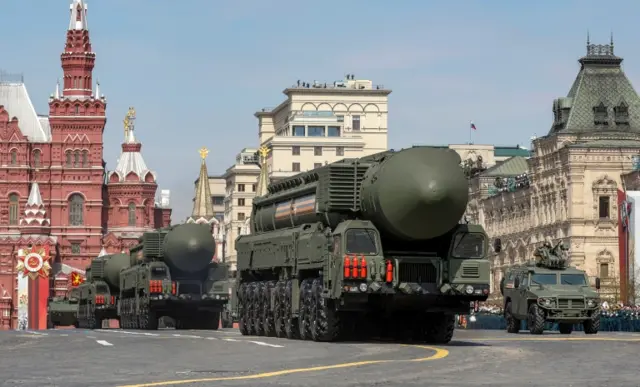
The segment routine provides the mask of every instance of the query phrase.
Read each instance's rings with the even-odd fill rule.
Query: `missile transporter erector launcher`
[[[120,273],[120,297],[119,312],[122,328],[157,330],[159,317],[169,317],[174,319],[176,329],[219,329],[220,314],[230,295],[223,286],[227,276],[226,265],[211,262],[215,252],[215,241],[208,225],[192,224],[182,224],[163,229],[144,233],[138,245],[130,249],[131,266]]]
[[[77,287],[78,297],[78,326],[82,328],[97,329],[102,327],[102,320],[118,319],[117,309],[117,305],[119,293],[119,276],[122,269],[129,266],[129,256],[125,254],[114,254],[112,255],[106,255],[94,258],[86,271],[86,281]]]
[[[254,199],[251,217],[251,234],[239,236],[236,242],[240,331],[245,335],[262,335],[330,341],[362,335],[391,336],[399,339],[406,333],[414,340],[445,344],[451,340],[456,313],[468,313],[471,301],[484,301],[488,298],[490,277],[487,237],[481,225],[459,224],[468,203],[468,182],[462,171],[458,154],[451,150],[425,147],[415,147],[398,151],[389,151],[357,159],[344,159],[270,184],[266,195]]]

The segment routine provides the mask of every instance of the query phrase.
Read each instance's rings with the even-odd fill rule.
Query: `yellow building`
[[[374,85],[372,81],[355,79],[354,75],[348,75],[344,80],[328,83],[313,82],[309,83],[300,81],[282,92],[288,97],[275,108],[265,108],[254,114],[258,118],[259,130],[259,142],[261,146],[267,146],[271,151],[267,163],[270,179],[277,179],[285,177],[345,158],[359,157],[387,150],[388,95],[392,92],[380,85]]]
[[[608,45],[587,44],[587,54],[579,60],[580,70],[567,96],[553,100],[553,120],[547,136],[534,139],[531,158],[513,157],[475,176],[471,182],[471,201],[468,211],[470,218],[482,224],[493,239],[494,255],[492,265],[494,291],[507,266],[533,258],[534,249],[547,240],[554,242],[563,241],[570,249],[571,263],[584,270],[592,277],[602,276],[604,297],[618,293],[618,221],[617,194],[622,188],[620,174],[632,169],[632,157],[640,152],[640,99],[621,67],[622,59],[614,55],[612,42]]]

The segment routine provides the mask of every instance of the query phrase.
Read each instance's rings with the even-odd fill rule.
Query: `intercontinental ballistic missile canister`
[[[268,195],[253,200],[252,233],[260,233],[310,223],[321,222],[334,229],[344,219],[358,218],[372,221],[384,236],[401,240],[427,240],[444,234],[456,226],[464,214],[468,200],[468,182],[460,166],[460,156],[454,151],[449,149],[426,147],[416,147],[397,151],[390,151],[358,159],[346,159],[270,184]]]
[[[164,239],[163,248],[164,252],[163,259],[168,265],[180,271],[188,273],[194,273],[203,270],[210,264],[215,253],[215,241],[213,237],[209,225],[192,224],[181,224],[174,227],[168,232]]]
[[[130,267],[130,259],[129,255],[120,253],[109,256],[105,256],[109,258],[107,258],[104,263],[104,272],[103,277],[105,281],[110,286],[114,289],[119,289],[120,283],[120,274],[121,270]]]

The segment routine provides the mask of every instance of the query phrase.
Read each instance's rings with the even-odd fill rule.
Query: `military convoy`
[[[388,151],[357,159],[345,159],[271,183],[266,195],[254,198],[251,219],[251,234],[236,239],[239,325],[242,335],[260,335],[330,341],[371,336],[399,338],[446,344],[452,339],[456,314],[468,313],[470,302],[486,300],[489,292],[490,270],[487,258],[487,237],[482,226],[460,223],[468,202],[468,182],[461,168],[459,155],[453,150],[428,147],[415,147],[398,151]]]
[[[535,255],[537,260],[513,266],[507,270],[500,284],[500,290],[504,298],[504,315],[509,333],[518,333],[521,327],[521,321],[526,321],[530,334],[543,334],[546,322],[558,323],[560,334],[571,334],[575,324],[581,323],[586,334],[597,334],[600,324],[600,299],[597,291],[600,287],[600,279],[596,277],[594,290],[590,285],[588,277],[584,271],[568,266],[568,259],[564,245],[560,242],[554,248],[547,241],[543,246],[537,249]]]
[[[48,298],[47,313],[47,329],[52,329],[58,326],[71,326],[78,327],[77,313],[78,309],[79,293],[77,289],[72,289],[68,295],[64,297],[57,296]]]
[[[176,329],[219,329],[220,315],[229,298],[229,291],[226,285],[227,273],[226,265],[211,262],[215,251],[215,242],[208,226],[196,224],[183,224],[144,233],[135,247],[131,248],[129,254],[117,254],[101,256],[94,259],[86,272],[87,281],[71,291],[78,293],[77,316],[79,327],[93,329],[101,328],[103,319],[119,319],[121,328],[157,330],[159,317],[169,317],[174,320]]]

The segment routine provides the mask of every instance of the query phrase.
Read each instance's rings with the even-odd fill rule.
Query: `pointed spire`
[[[135,138],[134,131],[134,122],[136,118],[135,107],[130,107],[123,121],[124,131],[124,140],[121,145],[122,151],[114,171],[108,173],[108,178],[110,182],[113,174],[116,174],[119,182],[123,182],[131,173],[134,173],[139,181],[150,183],[155,182],[156,178],[155,173],[149,170],[141,153],[142,144]],[[150,174],[151,180],[148,179]]]
[[[98,80],[96,83],[95,96],[93,96],[97,99],[100,99],[100,83]]]
[[[50,226],[50,220],[46,216],[46,212],[39,188],[38,182],[32,182],[30,193],[25,208],[23,217],[20,222],[21,225],[28,226]]]
[[[56,85],[54,97],[55,99],[59,99],[60,97],[60,82],[58,78]]]
[[[107,255],[107,252],[103,244],[101,251],[100,249],[100,251],[98,255],[98,257],[101,257]]]
[[[267,165],[267,157],[270,151],[266,146],[262,146],[258,151],[260,155],[260,173],[256,189],[256,196],[263,196],[267,194],[267,189],[269,182],[268,170]]]
[[[135,123],[136,115],[134,107],[130,107],[126,116],[123,121],[124,127],[124,142],[127,144],[136,144],[137,142],[134,135]]]
[[[87,6],[83,0],[74,0],[70,6],[70,21],[68,30],[88,30],[87,13]]]
[[[201,158],[201,165],[198,183],[196,189],[196,193],[191,219],[196,222],[198,219],[203,218],[208,221],[214,217],[213,204],[211,200],[211,190],[210,190],[208,174],[206,163],[206,158],[209,152],[204,146],[199,151]]]

